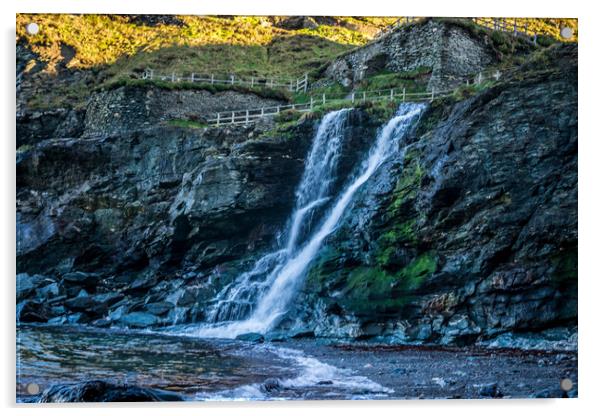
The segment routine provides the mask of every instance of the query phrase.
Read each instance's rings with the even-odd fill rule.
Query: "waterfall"
[[[213,322],[194,329],[194,335],[205,337],[217,337],[230,338],[243,333],[252,332],[264,333],[273,328],[287,311],[289,306],[302,282],[308,267],[317,254],[325,238],[334,231],[357,190],[367,181],[384,161],[398,149],[399,141],[418,117],[424,108],[424,104],[404,103],[390,121],[380,129],[377,139],[356,174],[335,198],[332,194],[332,185],[336,180],[335,174],[344,136],[344,125],[349,110],[333,111],[324,117],[314,139],[311,151],[306,161],[304,174],[296,194],[296,203],[288,226],[286,246],[259,259],[251,271],[242,274],[233,283],[222,290],[217,296],[209,320]],[[314,230],[308,229],[308,218],[318,206],[326,204],[330,200],[334,201],[317,224]]]
[[[269,287],[288,258],[295,252],[299,239],[308,232],[308,221],[303,221],[310,216],[316,208],[323,205],[327,200],[333,184],[344,137],[344,129],[349,110],[344,109],[331,112],[324,116],[317,130],[309,153],[306,160],[303,176],[295,194],[296,200],[294,210],[288,223],[286,234],[287,242],[285,247],[264,256],[257,261],[251,270],[240,275],[232,284],[227,286],[216,296],[217,300],[208,314],[210,322],[232,321],[248,316],[255,302]]]

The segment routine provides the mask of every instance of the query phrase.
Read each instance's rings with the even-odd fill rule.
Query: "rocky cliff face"
[[[577,325],[577,47],[556,48],[537,64],[524,65],[514,77],[469,99],[441,104],[428,110],[408,144],[363,191],[338,232],[322,250],[321,257],[310,273],[304,295],[289,321],[290,326],[311,329],[322,335],[372,336],[381,335],[408,341],[454,343],[469,343],[507,332],[536,332],[549,328]]]
[[[29,151],[18,154],[17,163],[17,270],[31,276],[21,275],[24,291],[19,293],[19,300],[30,298],[58,306],[42,311],[33,319],[45,319],[59,316],[78,321],[86,321],[107,316],[108,306],[123,298],[128,305],[127,310],[136,311],[135,303],[147,299],[148,291],[157,292],[156,300],[163,300],[167,294],[158,289],[166,284],[184,285],[181,276],[186,275],[188,280],[202,277],[197,272],[237,259],[270,243],[291,207],[295,185],[302,171],[303,159],[311,132],[303,134],[311,125],[300,126],[300,140],[285,138],[257,138],[269,127],[259,125],[247,128],[203,130],[161,127],[89,139],[54,139],[43,141]],[[96,312],[90,312],[84,306],[98,301],[96,295],[113,297]],[[47,289],[39,292],[41,284]]]
[[[339,229],[328,240],[310,270],[303,290],[282,327],[324,336],[385,337],[413,342],[469,343],[506,334],[576,326],[577,249],[577,122],[576,47],[566,46],[542,55],[496,86],[472,96],[432,103],[400,151],[358,192]],[[92,100],[85,118],[89,133],[80,138],[46,138],[17,154],[17,294],[19,319],[26,321],[143,327],[200,321],[213,295],[273,246],[291,210],[304,161],[318,121],[308,116],[282,130],[268,122],[248,127],[193,129],[144,124],[148,116],[119,118],[134,121],[126,126],[112,120],[111,105],[131,107],[143,114],[148,99],[177,104],[178,97],[149,91],[134,95],[143,101],[132,102],[124,89]],[[351,172],[365,153],[382,120],[366,109],[355,109],[347,127],[348,144],[343,153],[341,172]]]
[[[98,134],[86,138],[45,140],[17,154],[17,258],[19,311],[21,320],[141,326],[162,325],[200,320],[213,295],[245,268],[259,254],[272,247],[292,208],[295,188],[303,171],[304,160],[319,119],[307,117],[281,135],[274,132],[272,122],[245,127],[200,129],[155,126],[151,129],[123,129],[122,133]],[[354,129],[340,163],[340,170],[350,171],[362,155],[375,126],[361,112],[352,118]]]
[[[199,89],[190,90],[166,89],[142,87],[122,87],[105,91],[99,92],[92,95],[87,106],[84,126],[86,135],[109,134],[116,134],[126,131],[150,127],[158,123],[174,120],[193,120],[199,122],[205,122],[210,118],[214,118],[216,112],[275,106],[286,103],[282,100],[265,98],[253,93],[238,92],[234,90],[214,91]]]
[[[328,78],[345,86],[352,86],[367,77],[384,71],[399,72],[409,72],[427,68],[432,72],[427,89],[439,91],[455,87],[464,82],[466,78],[484,70],[487,66],[498,62],[501,55],[491,37],[478,32],[465,23],[428,19],[401,27],[369,45],[360,48],[337,59],[326,69],[325,74]],[[520,46],[527,49],[527,45]]]

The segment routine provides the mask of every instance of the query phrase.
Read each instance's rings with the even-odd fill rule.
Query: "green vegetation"
[[[321,24],[313,29],[290,30],[278,27],[283,18],[258,16],[233,16],[229,17],[197,16],[174,16],[178,23],[149,25],[137,22],[129,16],[115,15],[17,14],[17,41],[26,40],[43,61],[53,64],[61,60],[61,44],[74,49],[75,55],[67,65],[73,68],[88,68],[116,63],[121,58],[136,56],[131,64],[122,61],[117,67],[122,70],[152,63],[164,69],[181,68],[183,64],[198,71],[208,70],[215,71],[222,70],[234,71],[239,64],[250,73],[255,69],[267,74],[283,73],[277,69],[285,61],[291,74],[300,74],[304,69],[304,60],[322,58],[365,43],[381,28],[393,22],[396,18],[332,18],[331,25]],[[40,32],[32,37],[26,34],[25,27],[31,20],[39,24]],[[294,52],[295,62],[277,57],[285,52]],[[298,54],[311,43],[310,49]],[[176,59],[162,59],[171,57]]]
[[[206,123],[203,123],[191,120],[179,119],[173,119],[175,120],[171,120],[167,121],[167,124],[173,126],[185,128],[191,128],[196,129],[209,127]]]
[[[396,273],[389,272],[377,267],[359,267],[349,271],[343,291],[345,295],[342,303],[349,309],[356,313],[391,312],[402,308],[415,297],[413,292],[421,286],[425,279],[435,272],[437,265],[437,260],[433,253],[428,252],[420,255]]]
[[[394,72],[386,71],[367,77],[358,83],[358,89],[363,90],[382,90],[394,88],[399,89],[405,88],[407,93],[418,92],[425,92],[427,83],[428,83],[432,69],[427,67],[420,67],[413,71],[401,72]]]
[[[243,93],[252,93],[264,98],[286,101],[290,101],[291,97],[288,91],[278,90],[262,87],[252,87],[241,85],[213,84],[193,82],[181,82],[175,83],[168,81],[155,80],[133,79],[120,79],[100,85],[97,89],[115,89],[123,86],[134,87],[154,87],[167,90],[204,90],[213,93],[228,91],[237,91]]]
[[[463,85],[459,87],[454,90],[452,96],[455,101],[460,101],[475,95],[480,92],[489,89],[496,83],[492,80],[488,80],[477,84]]]
[[[35,79],[40,93],[32,96],[28,105],[33,108],[72,107],[83,106],[91,89],[101,85],[116,85],[127,82],[135,74],[139,75],[148,67],[159,73],[190,73],[224,75],[235,73],[239,76],[297,78],[306,73],[314,74],[336,56],[370,40],[379,29],[393,22],[396,18],[330,18],[329,25],[320,24],[314,29],[286,29],[279,27],[282,17],[243,16],[223,17],[191,16],[174,16],[176,22],[150,25],[138,22],[130,16],[114,15],[18,14],[16,18],[17,43],[26,45],[39,57],[25,64],[26,72],[41,71]],[[83,76],[67,83],[54,76],[62,66],[75,70],[83,70]],[[25,26],[32,21],[39,24],[41,30],[35,35],[27,35]],[[188,87],[178,83],[178,87]]]
[[[408,152],[406,155],[406,161],[404,169],[398,179],[394,192],[394,199],[388,208],[391,213],[396,213],[407,201],[407,200],[415,197],[424,175],[423,169],[418,159],[414,153]]]
[[[417,219],[413,218],[400,224],[396,224],[387,231],[380,239],[380,244],[386,246],[404,244],[415,244],[417,240],[415,233],[416,221]]]

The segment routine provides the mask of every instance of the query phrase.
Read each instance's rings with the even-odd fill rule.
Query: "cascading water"
[[[344,137],[344,124],[349,110],[341,110],[327,114],[322,120],[306,163],[304,175],[296,194],[296,206],[289,222],[287,246],[260,258],[251,271],[244,273],[233,283],[219,293],[210,316],[213,323],[194,328],[193,332],[195,336],[231,338],[243,333],[252,332],[264,333],[274,327],[285,313],[304,277],[306,270],[318,252],[324,239],[334,231],[355,193],[373,174],[378,168],[398,147],[398,143],[423,110],[424,104],[403,103],[393,118],[380,130],[376,141],[355,177],[350,180],[344,190],[335,198],[330,195],[332,186],[336,179],[335,173]],[[308,216],[329,200],[334,201],[313,231],[308,229]]]
[[[257,299],[266,291],[276,277],[279,271],[297,248],[297,241],[308,232],[308,221],[304,221],[314,210],[328,201],[335,175],[344,137],[344,128],[349,110],[344,109],[328,113],[323,119],[317,131],[309,154],[306,161],[304,173],[296,193],[296,199],[295,208],[288,225],[286,246],[259,259],[251,270],[242,274],[230,285],[224,288],[217,296],[217,300],[209,314],[209,321],[214,322],[232,321],[248,316]]]

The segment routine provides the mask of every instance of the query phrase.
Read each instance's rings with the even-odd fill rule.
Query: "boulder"
[[[491,383],[483,385],[479,389],[479,393],[478,391],[479,396],[483,397],[492,398],[498,398],[503,397],[503,393],[500,390],[497,383]]]
[[[116,384],[101,380],[92,380],[80,383],[56,385],[47,389],[40,395],[39,402],[44,403],[61,402],[59,403],[82,402],[139,402],[162,401],[180,401],[185,400],[179,395],[172,392],[168,392],[156,389],[146,388],[125,384]]]
[[[146,328],[155,325],[159,322],[158,318],[156,316],[149,313],[141,312],[133,312],[122,316],[119,320],[122,324],[129,327],[138,328]]]
[[[145,310],[152,314],[157,316],[162,315],[168,312],[169,311],[174,307],[171,303],[167,302],[153,302],[155,303],[150,303],[145,305]]]
[[[261,384],[260,389],[262,392],[267,393],[275,393],[280,391],[284,388],[283,387],[279,379],[275,378],[268,378]]]
[[[246,333],[236,336],[237,341],[238,340],[255,343],[260,343],[264,342],[264,336],[258,333],[254,333],[250,332],[252,333]]]
[[[30,296],[40,284],[44,281],[44,277],[40,275],[30,275],[27,273],[20,273],[16,275],[16,294],[18,302]]]
[[[65,302],[65,306],[69,309],[73,311],[77,311],[84,312],[90,310],[92,307],[97,305],[93,297],[89,295],[86,291],[82,289],[75,298],[67,299]]]
[[[64,281],[70,284],[74,284],[79,286],[88,287],[92,287],[98,284],[98,275],[94,273],[90,273],[79,271],[72,272],[67,273],[62,276]]]

